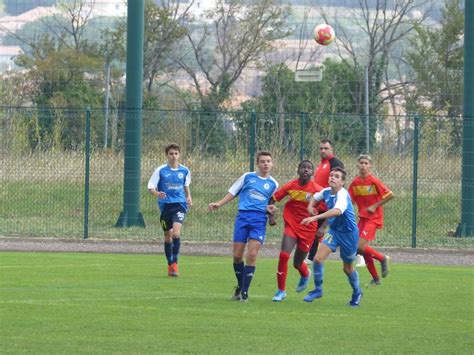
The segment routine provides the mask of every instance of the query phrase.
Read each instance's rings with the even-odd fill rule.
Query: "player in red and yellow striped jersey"
[[[293,265],[299,272],[301,277],[296,289],[297,292],[301,292],[306,288],[310,276],[310,272],[304,260],[314,240],[317,229],[317,223],[315,222],[305,225],[300,224],[302,219],[309,217],[307,207],[311,196],[322,189],[312,178],[313,176],[314,166],[312,162],[308,160],[304,160],[299,163],[297,171],[299,178],[290,181],[275,192],[273,196],[273,201],[280,201],[287,196],[290,196],[283,210],[284,228],[281,250],[279,258],[277,277],[278,290],[273,298],[273,302],[279,302],[286,298],[286,282],[288,267],[288,262],[292,251],[296,244],[296,250],[294,256]]]
[[[361,154],[358,159],[358,165],[359,174],[351,183],[348,189],[350,196],[357,206],[359,218],[358,226],[359,230],[359,241],[358,252],[363,255],[368,269],[372,277],[371,285],[380,285],[380,279],[373,260],[374,258],[381,263],[382,273],[382,277],[386,277],[388,273],[388,267],[389,257],[382,254],[369,246],[369,242],[375,239],[376,230],[383,228],[383,222],[384,212],[382,206],[387,202],[393,198],[393,192],[379,179],[371,174],[372,161],[370,156],[365,154]]]

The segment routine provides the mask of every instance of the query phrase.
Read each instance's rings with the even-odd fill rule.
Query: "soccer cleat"
[[[307,270],[309,271],[309,273],[307,277],[300,277],[300,279],[298,283],[296,288],[296,292],[299,293],[303,291],[307,288],[311,274],[311,270]]]
[[[306,302],[310,302],[314,301],[314,300],[322,297],[323,296],[323,292],[321,288],[316,288],[308,293],[304,298],[303,300]]]
[[[286,291],[284,291],[278,290],[275,294],[273,298],[272,299],[273,302],[279,302],[283,301],[286,297]]]
[[[390,257],[386,255],[381,263],[381,273],[383,278],[387,277],[387,276],[389,272],[389,267]]]
[[[240,301],[243,302],[248,302],[248,292],[241,292]]]
[[[362,298],[363,294],[362,290],[358,290],[360,291],[356,293],[353,293],[351,299],[348,304],[348,306],[352,307],[356,307],[359,306],[360,302]]]
[[[236,286],[234,292],[234,293],[231,298],[233,300],[241,300],[241,290],[239,286]]]
[[[372,279],[367,285],[366,287],[371,287],[381,285],[381,281],[378,279]]]
[[[179,273],[178,271],[178,267],[177,263],[172,263],[174,264],[169,265],[168,270],[168,275],[172,277],[178,277]]]

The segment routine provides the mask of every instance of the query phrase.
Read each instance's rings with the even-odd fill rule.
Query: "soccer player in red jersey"
[[[317,229],[317,223],[315,222],[305,225],[300,224],[302,219],[309,217],[307,207],[311,196],[322,189],[312,178],[314,169],[313,163],[308,160],[304,160],[299,163],[297,171],[298,178],[288,182],[274,193],[273,197],[273,201],[280,201],[289,195],[289,199],[286,203],[283,211],[284,229],[278,266],[277,277],[278,289],[273,298],[273,302],[280,302],[286,298],[286,282],[288,267],[288,263],[292,251],[296,244],[296,250],[294,254],[293,265],[298,271],[301,276],[295,292],[301,292],[307,288],[310,275],[310,271],[304,261],[309,250],[314,240]]]
[[[393,192],[379,179],[371,174],[372,161],[370,155],[361,154],[358,159],[358,165],[359,175],[354,178],[348,189],[350,196],[357,206],[359,218],[358,226],[359,230],[359,237],[358,252],[364,256],[366,265],[372,277],[372,279],[369,285],[380,285],[380,279],[373,259],[378,260],[381,264],[382,277],[387,277],[389,270],[388,265],[389,257],[382,254],[369,246],[369,242],[375,239],[377,229],[383,228],[383,205],[393,198]]]

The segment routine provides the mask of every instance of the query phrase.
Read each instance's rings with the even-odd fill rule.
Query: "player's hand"
[[[187,199],[187,205],[188,207],[192,207],[193,204],[192,199],[193,198],[189,197]]]
[[[310,215],[310,216],[314,216],[317,215],[317,211],[313,206],[309,205],[308,204],[307,210]]]
[[[208,207],[209,211],[213,211],[218,209],[220,207],[218,203],[212,202],[214,203],[209,203]]]
[[[376,209],[376,206],[374,205],[372,205],[368,207],[367,206],[366,210],[371,213],[374,213]]]
[[[319,227],[316,233],[316,235],[319,239],[320,238],[326,233],[326,227],[324,226],[320,227]]]
[[[273,215],[277,210],[278,212],[278,208],[275,205],[271,204],[269,205],[267,205],[266,209],[268,214]]]
[[[165,199],[167,196],[165,192],[161,191],[157,191],[158,195],[158,197],[157,195],[158,199]]]
[[[273,226],[277,224],[275,217],[275,215],[269,213],[268,216],[268,224],[271,226]]]
[[[300,224],[307,225],[317,220],[317,216],[312,216],[314,217],[308,217],[303,219],[300,223]]]

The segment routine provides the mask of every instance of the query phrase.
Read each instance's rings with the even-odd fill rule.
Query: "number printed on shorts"
[[[332,243],[333,237],[330,233],[326,233],[324,237],[324,240],[328,243]]]

